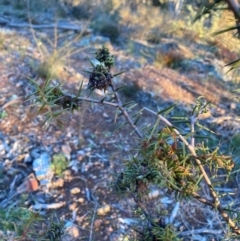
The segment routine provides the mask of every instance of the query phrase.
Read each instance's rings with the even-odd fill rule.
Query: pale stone
[[[84,203],[85,199],[84,201],[84,198],[79,198],[78,201],[80,203]]]
[[[99,215],[105,215],[111,211],[111,206],[109,205],[104,205],[106,206],[101,206],[103,207],[98,208],[97,213]]]
[[[69,204],[68,208],[70,208],[68,209],[72,211],[76,210],[77,204],[75,203],[71,203],[73,204]]]
[[[71,225],[73,226],[68,227],[66,231],[67,231],[67,235],[68,234],[72,237],[74,238],[78,238],[80,235],[79,230],[75,225]]]
[[[68,145],[62,145],[62,146],[61,148],[63,152],[69,161],[71,158],[71,151],[72,151],[70,146]]]
[[[77,194],[81,192],[80,188],[76,187],[74,188],[72,188],[70,192],[72,193],[70,194]]]

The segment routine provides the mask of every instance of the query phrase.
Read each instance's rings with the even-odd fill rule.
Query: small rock
[[[104,119],[105,118],[109,118],[109,116],[105,111],[103,114]]]
[[[94,222],[94,226],[96,230],[99,230],[103,222],[103,220],[101,219],[96,219]]]
[[[236,103],[232,102],[230,105],[230,107],[232,110],[236,109],[237,106]]]
[[[107,232],[109,236],[114,230],[111,226],[110,226],[106,228],[106,232]]]
[[[3,156],[7,153],[6,152],[5,148],[3,144],[1,144],[0,147],[0,155]]]
[[[80,236],[79,230],[74,224],[72,225],[68,227],[67,227],[65,231],[66,235],[71,237],[71,241],[73,237],[74,238],[79,238]]]
[[[66,205],[66,203],[64,202],[60,202],[58,203],[54,203],[46,204],[36,203],[35,205],[31,206],[34,210],[45,209],[58,209]]]
[[[25,179],[23,183],[18,186],[17,191],[19,193],[28,193],[33,192],[37,190],[38,190],[39,186],[38,182],[33,173],[31,174]]]
[[[77,160],[81,162],[83,160],[84,156],[77,156]]]
[[[79,198],[77,201],[80,203],[84,203],[85,199],[84,201],[84,198]]]
[[[68,207],[70,211],[72,211],[76,210],[77,204],[78,203],[72,203],[71,205],[70,203]]]
[[[23,81],[18,81],[20,82],[16,83],[16,87],[18,88],[24,85]]]
[[[160,191],[158,190],[152,190],[148,195],[149,199],[153,199],[158,197],[160,195]]]
[[[19,150],[21,146],[19,141],[15,141],[12,147],[11,153],[12,152],[13,153],[18,151]]]
[[[32,159],[29,153],[27,153],[24,158],[24,163],[28,163],[32,161]]]
[[[49,154],[45,152],[41,154],[39,158],[38,158],[33,161],[33,170],[35,171],[36,177],[40,182],[41,185],[46,185],[51,182],[52,179],[54,175],[53,169],[52,171],[51,167],[51,158]]]
[[[139,222],[139,220],[131,218],[120,218],[118,219],[119,221],[120,222],[127,225],[137,225]]]
[[[77,194],[81,192],[80,188],[76,187],[74,189],[73,187],[70,191],[71,194]]]
[[[93,151],[92,150],[92,148],[91,147],[87,147],[86,149],[85,147],[85,153]]]
[[[85,151],[81,150],[79,150],[78,149],[77,154],[81,156],[85,156]]]
[[[106,205],[97,209],[97,214],[100,215],[104,216],[105,215],[111,211],[111,206],[110,205]]]
[[[68,145],[63,145],[61,148],[63,153],[64,153],[67,159],[70,160],[71,158],[71,151],[72,151],[70,146]]]

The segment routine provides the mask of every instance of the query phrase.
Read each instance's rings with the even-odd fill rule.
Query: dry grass
[[[172,37],[181,40],[182,38],[190,40],[194,42],[203,41],[214,42],[219,41],[219,37],[211,35],[215,32],[234,25],[234,19],[231,12],[217,13],[212,14],[209,21],[208,16],[204,17],[193,24],[193,21],[197,13],[191,6],[187,6],[178,17],[174,18],[169,12],[149,6],[144,5],[140,5],[134,13],[129,6],[123,6],[119,8],[120,23],[122,26],[123,31],[129,38],[136,39],[148,40],[151,42],[159,43],[163,37]],[[228,33],[221,35],[221,45],[234,51],[239,50],[239,41],[237,38],[233,38],[233,33],[228,31]]]
[[[37,50],[39,54],[39,59],[40,63],[35,66],[35,70],[38,74],[40,76],[45,78],[49,77],[53,78],[62,79],[66,78],[66,73],[67,75],[66,69],[69,65],[71,61],[71,57],[80,52],[86,48],[81,48],[75,45],[82,38],[82,33],[77,35],[73,35],[67,36],[66,34],[62,35],[58,34],[57,28],[55,28],[54,31],[53,41],[49,36],[38,38],[36,34],[32,28],[32,35],[34,40],[36,44]]]

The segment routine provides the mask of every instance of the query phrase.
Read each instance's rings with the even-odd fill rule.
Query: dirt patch
[[[190,78],[171,69],[167,68],[159,68],[152,66],[144,67],[146,68],[131,71],[124,76],[123,78],[126,83],[130,83],[133,82],[138,88],[142,89],[147,92],[154,92],[158,96],[165,101],[170,101],[168,100],[183,102],[189,104],[193,104],[198,96],[203,96],[214,104],[218,105],[223,103],[222,99],[228,100],[232,100],[232,96],[229,91],[226,90],[226,86],[218,80],[212,79],[209,81],[204,80],[201,76],[197,76],[197,73]]]

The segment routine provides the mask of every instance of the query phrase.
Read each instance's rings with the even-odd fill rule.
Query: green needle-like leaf
[[[240,27],[236,26],[232,26],[232,27],[227,28],[213,33],[212,36],[214,36],[227,32],[238,29]]]
[[[114,119],[114,123],[116,123],[118,116],[118,114],[119,108],[116,108],[115,116]]]
[[[95,68],[95,66],[89,57],[87,57],[92,67]]]
[[[115,77],[119,75],[120,75],[126,71],[122,71],[120,72],[119,72],[113,75],[113,77]]]
[[[139,114],[139,115],[134,122],[134,124],[135,126],[138,122],[141,116],[141,114]]]
[[[171,117],[171,122],[174,123],[190,123],[190,122],[189,118],[185,117]]]
[[[104,97],[99,101],[102,103],[104,102],[107,97],[106,96]]]
[[[159,124],[160,120],[158,117],[152,129],[149,137],[148,140],[149,141],[152,137],[155,131]]]
[[[132,118],[133,118],[139,115],[140,113],[142,116],[143,109],[140,110],[136,113],[133,115],[132,114]]]
[[[117,92],[124,88],[125,87],[127,86],[125,85],[123,85],[115,89],[115,92]]]
[[[130,106],[127,108],[128,110],[129,111],[138,105],[138,103],[134,103],[134,104]]]
[[[83,80],[82,80],[79,87],[77,94],[75,98],[76,100],[79,96],[80,98],[80,95],[82,91],[83,84]]]
[[[133,101],[129,101],[131,102],[128,102],[122,105],[122,107],[127,107],[128,105],[135,104],[135,102]]]
[[[198,123],[195,124],[202,129],[203,129],[213,134],[217,134],[215,132],[204,126]]]
[[[129,124],[130,123],[126,122],[125,123],[118,127],[114,132],[114,133],[121,129],[123,127]]]
[[[175,103],[170,106],[164,109],[157,112],[158,115],[162,115],[163,114],[167,115],[174,109],[177,104]]]
[[[92,74],[92,71],[86,70],[81,70],[86,73]]]

